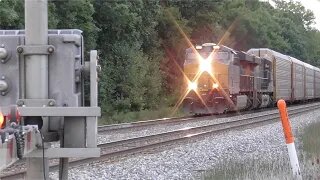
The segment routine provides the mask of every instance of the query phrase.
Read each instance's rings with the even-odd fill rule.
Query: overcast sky
[[[312,10],[316,18],[315,20],[316,24],[314,25],[319,31],[320,29],[320,0],[293,0],[296,1],[300,1],[306,8]]]
[[[313,11],[313,12],[315,16],[315,24],[312,26],[318,29],[319,31],[320,29],[320,0],[294,0],[292,1],[297,1],[302,3],[302,5],[304,5],[306,9],[308,9],[312,11]],[[274,0],[259,0],[262,1],[266,1],[270,3],[270,4],[274,6],[276,4],[272,1]],[[291,1],[289,0],[284,0],[287,1]]]

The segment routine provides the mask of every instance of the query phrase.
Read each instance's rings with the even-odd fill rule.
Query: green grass
[[[243,162],[236,162],[233,160],[225,160],[217,165],[214,169],[207,171],[201,174],[201,179],[208,180],[224,179],[231,180],[246,179],[263,180],[268,179],[273,180],[277,179],[281,180],[286,179],[294,179],[292,173],[291,168],[289,163],[288,154],[285,153],[281,156],[277,156],[276,160],[260,161],[259,159],[251,158]],[[303,179],[319,179],[320,168],[320,164],[317,164],[307,156],[300,155],[299,157],[300,167],[302,174]]]
[[[304,131],[305,132],[302,137],[303,146],[303,150],[311,157],[309,158],[320,158],[320,122],[313,124],[306,128]]]
[[[185,114],[181,111],[180,110],[174,113],[173,112],[173,108],[169,107],[163,107],[165,108],[160,108],[156,110],[145,110],[136,112],[118,113],[111,116],[105,116],[99,119],[99,125],[114,124],[120,123],[133,122],[147,120],[163,118],[176,117],[182,117],[187,115]]]
[[[289,162],[288,154],[286,152],[283,154],[278,154],[275,158],[264,161],[258,159],[254,157],[248,159],[243,162],[239,162],[229,159],[223,160],[216,166],[212,170],[204,171],[201,175],[201,179],[209,180],[222,179],[265,179],[293,179],[292,173]],[[298,139],[302,141],[302,146],[299,146],[298,152],[299,154],[299,162],[302,175],[303,179],[320,179],[320,123],[315,123],[304,129],[301,137]]]
[[[279,162],[275,163],[267,162],[262,162],[253,158],[247,160],[243,162],[235,162],[232,160],[224,160],[224,162],[219,164],[216,169],[208,171],[203,174],[201,179],[211,180],[220,179],[240,179],[252,179],[256,180],[263,179],[292,179],[290,172],[289,164],[286,164],[284,159],[279,158]],[[277,178],[280,176],[282,178]]]

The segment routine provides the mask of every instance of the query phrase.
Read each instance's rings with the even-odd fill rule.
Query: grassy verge
[[[201,179],[211,180],[220,179],[247,179],[253,179],[257,180],[264,179],[289,179],[293,178],[290,173],[290,166],[286,162],[287,159],[282,159],[280,158],[278,162],[270,162],[260,161],[253,158],[247,160],[243,162],[235,162],[232,160],[224,160],[224,162],[219,164],[215,169],[208,171],[203,174]]]
[[[211,180],[216,179],[293,179],[292,173],[287,152],[281,155],[275,155],[276,157],[265,160],[256,159],[255,157],[249,158],[242,162],[235,161],[231,159],[223,160],[216,166],[212,170],[204,171],[201,175],[201,179]],[[304,129],[301,138],[299,138],[302,142],[302,146],[299,146],[298,150],[300,167],[303,179],[320,179],[320,123],[315,123]]]
[[[173,108],[169,107],[164,107],[156,110],[145,110],[136,112],[118,113],[111,116],[107,116],[100,118],[99,123],[99,125],[113,124],[122,123],[139,121],[155,119],[163,118],[176,117],[182,117],[186,115],[181,111],[178,111],[174,113],[172,112],[173,110]]]
[[[303,150],[307,153],[310,158],[320,158],[320,122],[313,124],[305,129],[304,132],[305,132],[302,137],[303,146]]]
[[[210,180],[221,179],[245,179],[266,180],[264,179],[281,180],[287,179],[289,180],[294,179],[291,169],[287,152],[281,156],[275,159],[271,159],[266,161],[262,161],[253,157],[246,160],[242,162],[236,162],[233,160],[226,160],[218,164],[214,169],[203,172],[200,179]],[[320,165],[311,159],[304,155],[300,155],[299,158],[300,163],[300,167],[303,179],[319,179]]]

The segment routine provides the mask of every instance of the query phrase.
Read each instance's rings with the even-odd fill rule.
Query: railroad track
[[[166,125],[166,126],[192,122],[197,121],[197,122],[202,121],[206,121],[209,119],[232,117],[241,115],[250,114],[261,113],[259,112],[269,111],[277,109],[278,108],[272,107],[268,108],[267,108],[255,110],[244,111],[240,114],[237,112],[233,112],[225,114],[213,115],[192,116],[182,117],[166,118],[151,120],[144,121],[140,121],[128,123],[115,124],[98,126],[98,133],[102,134],[107,133],[119,133],[131,131],[136,131],[150,127],[152,127],[162,125]],[[289,108],[293,108],[297,106],[302,106],[298,104],[296,105],[289,106]],[[311,103],[310,105],[314,104],[318,104],[316,103]]]
[[[168,124],[181,122],[185,121],[186,122],[191,120],[195,118],[196,117],[189,116],[188,117],[174,118],[166,118],[151,120],[134,122],[130,123],[126,123],[116,124],[106,125],[98,126],[98,132],[101,133],[108,132],[108,133],[117,131],[128,131],[134,129],[139,129],[157,125]]]
[[[277,111],[269,113],[235,120],[203,126],[186,128],[168,132],[156,134],[148,136],[134,138],[118,141],[98,145],[101,149],[101,157],[97,158],[76,159],[70,162],[70,167],[73,167],[88,163],[91,163],[97,161],[109,160],[113,160],[118,158],[125,157],[135,154],[152,150],[153,151],[159,151],[159,148],[164,147],[168,148],[168,146],[175,145],[178,143],[184,143],[191,140],[197,139],[200,137],[216,134],[232,130],[245,129],[263,125],[278,121],[279,121],[279,113]],[[320,103],[316,103],[302,107],[290,108],[288,112],[291,118],[294,114],[295,115],[320,108]],[[17,179],[25,177],[25,171],[22,171],[12,174],[8,174],[0,177],[2,179]],[[50,171],[54,171],[59,168],[58,164],[50,165]]]
[[[100,134],[107,133],[118,133],[131,131],[135,131],[148,128],[148,127],[152,127],[162,125],[166,125],[166,126],[192,122],[197,121],[197,122],[202,121],[206,121],[209,119],[232,117],[240,115],[262,112],[267,110],[271,110],[276,108],[267,108],[263,109],[249,111],[245,111],[240,114],[237,112],[233,112],[225,114],[212,115],[190,116],[182,117],[166,118],[151,120],[144,121],[140,121],[128,123],[115,124],[98,126],[98,131]]]

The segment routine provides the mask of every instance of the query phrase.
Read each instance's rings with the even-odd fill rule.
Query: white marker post
[[[294,177],[297,179],[301,180],[302,178],[297,155],[294,143],[294,137],[292,133],[290,122],[289,122],[287,110],[285,101],[281,99],[277,102],[277,104],[279,111],[282,124],[285,137],[288,151],[289,155],[290,162]]]

